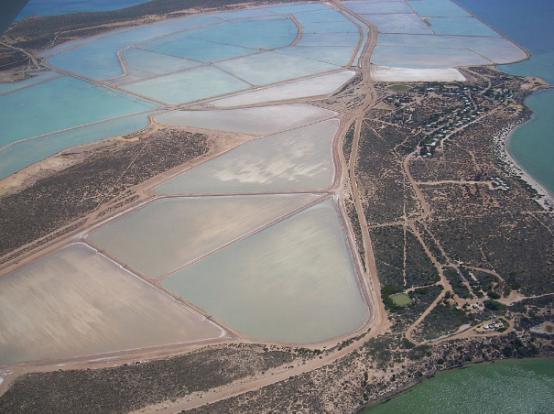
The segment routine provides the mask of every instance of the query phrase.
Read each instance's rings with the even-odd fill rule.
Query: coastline
[[[505,165],[507,173],[511,176],[522,181],[528,185],[535,193],[532,197],[543,209],[549,212],[554,212],[554,195],[552,194],[528,172],[520,165],[510,152],[508,148],[511,139],[516,130],[534,119],[533,112],[530,117],[515,122],[505,127],[493,138],[499,160]],[[534,91],[530,96],[538,91]]]
[[[455,371],[470,368],[474,366],[491,365],[499,363],[508,363],[512,361],[539,360],[554,359],[554,355],[547,353],[539,353],[538,355],[521,358],[501,358],[483,361],[472,362],[455,367],[444,369],[439,369],[427,374],[413,382],[404,384],[395,391],[390,392],[375,400],[370,404],[356,412],[356,414],[362,414],[371,413],[371,410],[405,394],[411,392],[418,386],[427,381],[434,379],[436,376]]]

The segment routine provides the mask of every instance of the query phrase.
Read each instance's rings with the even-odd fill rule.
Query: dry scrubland
[[[207,136],[167,128],[139,133],[104,145],[98,150],[85,153],[85,160],[60,171],[40,179],[20,191],[0,197],[0,234],[10,234],[10,236],[0,238],[0,255],[6,255],[10,252],[49,234],[110,203],[114,209],[119,208],[137,198],[132,187],[174,167],[206,155],[210,148]],[[71,151],[66,151],[67,156],[71,157]]]
[[[124,413],[166,400],[182,397],[194,392],[203,391],[276,367],[289,363],[303,355],[300,350],[272,349],[256,345],[228,345],[224,347],[212,347],[189,353],[183,356],[155,361],[129,364],[121,367],[90,370],[61,371],[29,375],[18,380],[0,399],[0,412],[13,413],[61,414],[66,413]]]
[[[363,209],[373,240],[382,293],[392,325],[390,333],[362,340],[363,345],[328,365],[243,394],[188,411],[193,413],[250,412],[350,413],[394,393],[439,370],[499,358],[554,354],[551,337],[531,333],[530,328],[552,318],[553,296],[533,297],[551,289],[552,259],[552,217],[532,200],[533,190],[510,174],[497,154],[494,137],[506,123],[516,123],[530,116],[521,103],[528,91],[521,89],[522,80],[480,68],[469,84],[376,85],[382,103],[364,114],[359,143],[356,176],[363,198]],[[107,369],[34,374],[23,377],[0,399],[0,407],[13,412],[69,412],[78,403],[81,412],[125,412],[159,402],[182,397],[193,391],[213,389],[238,377],[246,377],[300,357],[316,362],[351,344],[352,340],[325,351],[280,348],[272,350],[254,346],[256,356],[266,363],[240,364],[252,356],[251,345],[237,346],[247,354],[235,354],[237,347],[210,348],[173,359]],[[493,318],[510,322],[510,327],[483,336],[471,330],[442,340],[442,335],[452,335],[460,326],[475,325]],[[413,302],[407,307],[395,306],[389,295],[404,290]],[[356,128],[347,128],[343,149],[350,154],[356,135]],[[354,207],[347,208],[358,240],[362,231]],[[356,86],[321,104],[335,108]],[[509,297],[520,300],[509,306]],[[508,270],[504,261],[513,264]]]
[[[554,292],[553,216],[532,199],[537,196],[527,184],[512,174],[502,159],[498,139],[500,131],[530,118],[522,100],[537,86],[531,81],[504,75],[488,68],[470,68],[464,71],[467,83],[372,84],[363,80],[370,70],[362,67],[364,73],[337,94],[316,104],[349,116],[342,142],[343,158],[355,184],[362,200],[347,191],[344,202],[364,268],[371,270],[374,258],[390,328],[389,332],[370,338],[362,334],[328,349],[311,350],[290,347],[235,344],[206,347],[181,356],[108,368],[34,373],[20,376],[0,398],[0,413],[122,413],[201,394],[193,413],[351,413],[393,394],[438,370],[502,358],[554,354],[552,337],[530,329],[552,318],[553,296],[542,294]],[[15,236],[0,243],[0,255],[8,253],[42,237],[53,238],[82,224],[77,220],[95,211],[100,215],[114,212],[139,198],[133,187],[169,169],[211,154],[209,137],[168,128],[155,129],[91,150],[79,163],[42,179],[18,192],[0,197],[0,232]],[[1,39],[9,45],[33,49],[108,30],[115,25],[137,25],[151,18],[147,16],[185,10],[182,0],[155,1],[121,11],[36,19],[16,25]],[[213,392],[238,380],[249,382],[240,389],[249,391],[209,404]],[[0,62],[16,67],[29,58],[17,49],[1,49]],[[256,382],[288,367],[289,377],[262,387]],[[152,305],[152,312],[142,318],[136,303],[122,302],[124,307],[135,306],[134,318],[143,319],[165,313],[163,306]],[[221,1],[190,1],[185,8],[221,6]],[[401,292],[411,298],[408,306],[396,305],[391,296]],[[483,332],[483,325],[494,319],[502,327]],[[36,330],[37,337],[49,332],[46,322]],[[363,243],[366,230],[372,241],[373,250]],[[105,295],[109,307],[122,298]],[[86,312],[72,317],[94,320]],[[144,332],[137,329],[137,341],[145,339]],[[18,290],[11,300],[17,300],[22,293]],[[35,292],[39,304],[42,292]],[[152,318],[150,325],[160,328]],[[375,92],[376,100],[367,98]]]

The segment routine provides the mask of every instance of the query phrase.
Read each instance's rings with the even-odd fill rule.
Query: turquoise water
[[[242,47],[256,49],[262,48],[269,49],[290,45],[297,35],[297,27],[290,18],[267,18],[265,19],[235,22],[229,22],[209,28],[201,29],[191,32],[191,36],[206,41],[222,44],[229,44]]]
[[[371,2],[360,2],[356,0],[354,1],[350,1],[342,2],[345,6],[359,14],[365,15],[368,14],[410,13],[414,12],[407,3],[403,2],[390,2],[392,3],[378,2],[373,3]]]
[[[552,132],[554,125],[554,91],[548,91],[535,94],[528,98],[526,102],[533,112],[533,116],[532,120],[515,131],[512,136],[508,146],[508,150],[512,157],[516,159],[518,163],[524,166],[526,171],[532,176],[543,180],[540,180],[551,193],[554,193],[554,172],[552,164],[554,157],[554,135]]]
[[[145,127],[148,123],[147,115],[141,114],[104,122],[86,127],[73,129],[69,131],[38,138],[22,141],[0,149],[0,179],[4,178],[34,163],[47,158],[65,149],[94,142],[115,136],[125,135],[133,132]]]
[[[0,137],[0,148],[16,141],[100,121],[155,109],[154,105],[117,92],[112,91],[72,78],[62,77],[4,95],[0,95],[0,123],[2,130]]]
[[[183,18],[171,19],[135,28],[119,30],[95,37],[82,39],[74,42],[68,42],[48,51],[48,62],[53,65],[78,74],[97,80],[109,79],[121,76],[123,72],[117,56],[117,52],[127,47],[161,37],[168,36],[180,31],[191,30],[198,27],[219,22],[217,15],[200,15]]]
[[[423,22],[419,16],[414,13],[412,14],[398,14],[376,15],[368,15],[367,17],[371,22],[376,25],[380,33],[397,33],[420,34],[434,34],[430,27]]]
[[[0,83],[0,94],[4,94],[8,93],[35,85],[42,82],[53,79],[61,76],[54,72],[40,72],[27,79],[17,82],[4,83]]]
[[[458,3],[464,6],[480,18],[531,51],[531,59],[523,62],[510,65],[501,66],[501,69],[512,74],[540,76],[552,84],[554,80],[554,26],[554,3],[550,0],[530,0],[526,1],[510,0],[458,0]],[[521,127],[512,135],[508,146],[508,150],[515,160],[551,193],[554,193],[554,117],[554,91],[548,91],[529,98],[528,103],[536,114],[532,120]]]
[[[147,2],[150,0],[30,0],[17,16],[18,20],[33,16],[45,16],[60,15],[81,12],[93,12],[113,10],[124,8]]]
[[[458,414],[469,413],[492,414],[545,414],[553,412],[554,402],[554,359],[510,360],[472,366],[442,373],[416,386],[409,391],[381,405],[365,410],[363,414]]]
[[[475,18],[471,17],[432,17],[428,19],[431,22],[432,28],[436,34],[445,35],[478,36],[498,36],[498,34]]]
[[[410,5],[419,15],[424,16],[430,17],[435,16],[446,16],[451,17],[468,16],[469,14],[464,10],[455,4],[450,1],[446,0],[418,0],[416,1],[410,1]]]
[[[42,52],[41,57],[49,63],[54,71],[69,72],[68,77],[51,71],[22,82],[0,84],[0,106],[6,109],[0,113],[3,129],[0,135],[0,178],[10,174],[28,165],[72,146],[86,144],[115,135],[126,134],[143,127],[144,116],[163,104],[182,104],[249,89],[256,86],[332,71],[349,62],[359,38],[358,27],[327,4],[306,4],[282,5],[168,19],[143,26],[120,29],[99,35],[67,42]],[[33,2],[44,6],[44,14],[55,13],[70,9],[70,5],[83,6],[85,2]],[[289,46],[299,33],[291,17],[291,13],[295,14],[307,33],[296,49]],[[86,2],[88,11],[104,7],[101,1]],[[97,86],[92,81],[104,81],[115,89]],[[92,82],[82,82],[82,77]]]
[[[402,46],[410,48],[417,52],[417,50],[424,49],[435,51],[440,62],[440,49],[453,49],[459,56],[464,58],[463,62],[474,64],[476,54],[486,58],[497,63],[504,63],[517,61],[525,58],[525,53],[510,42],[502,37],[450,36],[438,36],[434,35],[426,36],[415,36],[404,34],[381,34],[379,37],[379,46]]]
[[[189,69],[186,71],[146,80],[131,84],[123,85],[125,90],[145,96],[170,104],[186,103],[207,98],[247,89],[250,88],[248,84],[212,66],[208,66]]]
[[[124,56],[127,64],[128,74],[130,76],[138,78],[150,77],[169,73],[175,71],[179,71],[200,65],[199,63],[189,60],[161,54],[141,49],[131,48],[124,51]]]
[[[204,62],[216,61],[245,55],[253,53],[253,50],[227,44],[221,44],[210,42],[192,37],[188,32],[182,35],[174,38],[172,40],[157,44],[156,43],[145,45],[147,49],[160,53]]]

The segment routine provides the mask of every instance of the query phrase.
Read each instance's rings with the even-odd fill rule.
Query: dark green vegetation
[[[401,332],[409,325],[417,320],[421,315],[432,303],[435,300],[442,290],[442,289],[439,285],[432,286],[416,289],[410,292],[411,305],[404,307],[388,307],[390,314],[389,316],[392,322],[392,329],[396,332]]]
[[[441,303],[433,309],[429,315],[425,318],[420,326],[420,331],[418,336],[425,340],[434,339],[455,332],[461,325],[468,324],[472,321],[467,316],[464,311],[456,309],[456,307],[450,304]]]
[[[436,269],[426,253],[420,243],[410,231],[398,226],[391,226],[389,227],[377,227],[371,230],[371,236],[374,241],[377,263],[381,281],[385,285],[406,288],[430,285],[438,281],[438,274]]]
[[[405,152],[404,146],[409,146],[408,141],[414,140],[412,147],[417,143],[417,138],[410,138],[409,130],[367,121],[363,125],[359,151],[358,166],[358,178],[361,184],[360,188],[365,194],[364,202],[365,212],[369,225],[397,221],[405,214],[410,214],[414,212],[416,207],[413,191],[406,183],[401,167],[402,156]],[[382,115],[379,110],[376,114],[368,113],[369,117]],[[374,127],[384,125],[377,133]]]
[[[348,163],[351,153],[354,136],[355,130],[355,126],[356,125],[352,124],[345,135],[343,139],[343,151],[344,157],[347,163]]]
[[[389,85],[389,89],[394,92],[405,92],[411,89],[411,86],[407,84],[394,84],[390,86]]]
[[[425,286],[438,282],[437,265],[441,267],[457,298],[464,300],[480,298],[489,300],[487,309],[500,307],[495,302],[516,289],[527,295],[554,291],[554,236],[554,227],[551,215],[533,200],[534,192],[518,178],[511,175],[506,165],[498,156],[497,143],[494,138],[502,129],[528,119],[529,113],[521,104],[529,92],[529,85],[522,89],[523,80],[480,67],[478,76],[468,72],[469,84],[421,84],[408,89],[377,86],[388,108],[382,105],[368,112],[361,136],[357,174],[374,248],[381,284],[401,290],[416,286]]]
[[[462,279],[462,277],[456,268],[450,267],[446,267],[444,270],[444,275],[448,280],[453,289],[455,294],[464,299],[472,297],[472,295]]]
[[[30,186],[16,193],[0,197],[0,234],[9,234],[10,237],[0,237],[0,255],[5,254],[50,233],[95,210],[109,202],[115,203],[114,208],[120,207],[117,203],[124,204],[135,199],[132,187],[176,166],[205,155],[209,149],[207,137],[203,135],[167,129],[139,134],[139,139],[128,142],[119,141],[95,151],[82,162],[39,180]]]
[[[238,345],[199,350],[183,356],[162,360],[126,365],[120,367],[30,374],[21,377],[0,399],[0,413],[54,413],[58,414],[89,413],[123,413],[166,400],[185,396],[193,392],[207,390],[292,361],[295,353],[284,350],[271,350],[255,345]]]
[[[365,407],[371,400],[382,399],[419,381],[427,375],[433,375],[437,370],[458,367],[466,363],[487,361],[501,357],[506,350],[519,357],[536,355],[537,347],[528,341],[523,342],[514,335],[510,334],[503,337],[485,338],[443,343],[433,347],[424,346],[412,347],[398,335],[386,335],[369,340],[361,349],[327,366],[254,391],[198,408],[186,412],[192,414],[213,414],[230,413],[237,414],[264,413],[348,413],[357,412]],[[389,368],[403,365],[403,369],[395,373]]]

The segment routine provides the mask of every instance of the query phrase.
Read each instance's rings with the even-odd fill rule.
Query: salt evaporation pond
[[[252,236],[236,242],[198,262],[184,268],[163,281],[163,286],[173,293],[190,301],[245,336],[260,340],[293,343],[315,343],[350,333],[361,327],[369,316],[368,306],[361,294],[343,230],[333,201],[328,200]]]
[[[214,67],[197,67],[187,71],[175,73],[130,84],[126,84],[121,87],[132,93],[148,97],[167,104],[175,104],[188,103],[215,96],[222,95],[242,90],[248,89],[250,85],[243,81],[231,75]]]
[[[70,77],[62,77],[9,93],[0,96],[0,123],[2,127],[2,133],[0,137],[0,147],[23,139],[27,139],[79,126],[155,109],[155,105],[118,92],[108,90]]]
[[[177,127],[191,127],[257,135],[265,135],[296,128],[334,117],[336,113],[319,107],[303,104],[292,104],[288,105],[261,106],[253,108],[220,110],[182,111],[169,112],[156,117],[157,121],[162,124]]]
[[[220,107],[229,107],[265,103],[269,103],[281,100],[286,100],[317,96],[330,94],[334,92],[345,83],[354,77],[355,71],[343,70],[341,71],[332,73],[325,75],[299,80],[242,93],[213,101],[209,103],[211,106]]]
[[[127,272],[117,265],[83,244],[73,244],[0,277],[0,362],[0,366],[39,360],[65,359],[133,349],[217,338],[225,334],[222,329],[201,315]]]
[[[385,67],[384,70],[374,70],[379,80],[390,81],[404,80],[409,81],[442,79],[453,80],[457,77],[452,73],[428,71],[417,72],[397,69],[451,69],[459,66],[482,65],[513,62],[525,58],[525,52],[450,0],[425,0],[409,1],[405,0],[396,2],[348,1],[343,3],[361,15],[366,20],[375,25],[380,33],[377,45],[371,58],[372,64]]]
[[[171,198],[157,200],[107,223],[89,234],[88,240],[95,246],[146,277],[157,278],[177,269],[187,263],[229,243],[235,239],[275,220],[315,200],[317,196],[307,194],[301,195],[231,197]]]
[[[17,142],[0,148],[0,179],[8,176],[32,164],[40,161],[68,148],[92,143],[115,136],[121,136],[129,134],[148,126],[148,115],[142,114],[140,115],[133,115],[112,120],[102,122],[88,126],[79,127],[63,132],[46,135]]]
[[[233,150],[202,164],[167,181],[156,188],[157,194],[222,194],[272,192],[320,191],[327,189],[332,183],[334,172],[332,149],[332,141],[339,128],[339,120],[333,119],[312,125],[250,141]]]
[[[73,146],[91,143],[114,136],[131,133],[145,126],[139,114],[145,118],[158,108],[186,104],[253,90],[257,87],[283,82],[279,89],[256,90],[257,95],[243,97],[257,101],[285,97],[295,85],[285,83],[298,78],[293,97],[332,92],[348,77],[343,69],[361,52],[359,27],[329,4],[292,4],[260,7],[174,18],[139,26],[120,29],[64,43],[42,52],[41,56],[54,72],[45,72],[24,81],[0,85],[0,103],[5,110],[0,115],[4,129],[0,139],[0,179],[25,167]],[[104,7],[99,3],[89,3],[89,8]]]

